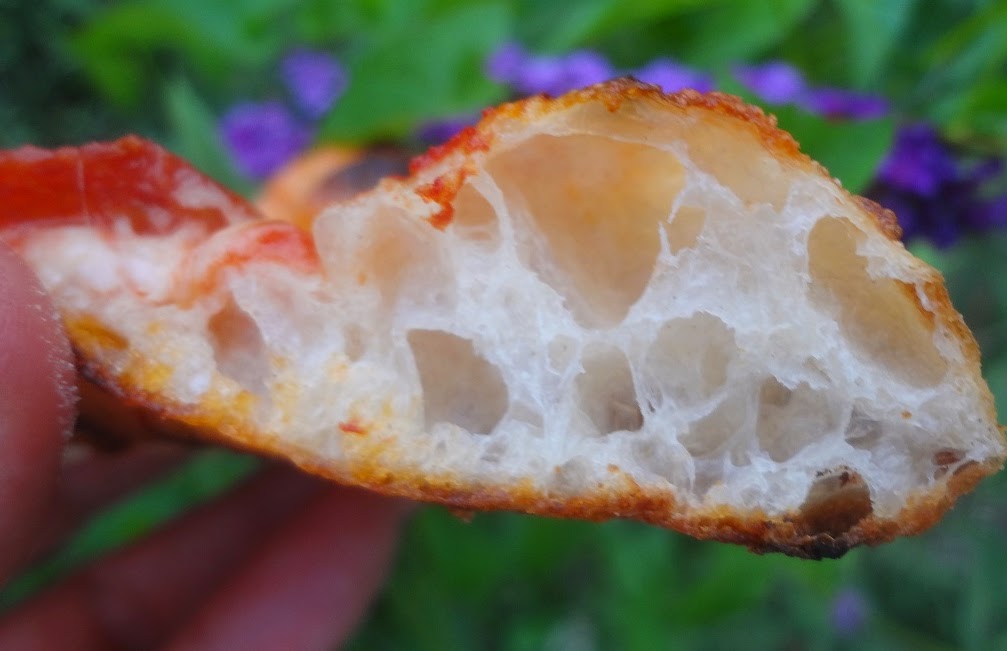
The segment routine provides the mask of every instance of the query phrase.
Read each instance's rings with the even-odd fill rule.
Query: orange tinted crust
[[[307,230],[314,218],[325,205],[316,200],[316,194],[331,173],[354,163],[363,154],[361,150],[332,147],[326,147],[312,150],[285,166],[264,184],[256,201],[259,208],[267,218],[280,219],[287,221]]]
[[[322,147],[311,151],[288,164],[265,184],[256,203],[268,218],[284,220],[307,230],[322,211],[334,203],[347,200],[371,188],[382,178],[405,174],[408,169],[409,159],[403,151],[390,148],[356,150],[334,147]]]
[[[465,152],[488,147],[492,140],[485,135],[480,138],[478,134],[492,134],[499,121],[514,120],[521,122],[590,102],[601,102],[611,112],[618,111],[626,102],[641,101],[672,107],[679,110],[701,109],[713,114],[733,119],[751,129],[765,147],[778,157],[805,165],[818,165],[800,151],[799,145],[790,134],[778,128],[776,118],[732,95],[718,92],[702,93],[689,89],[666,95],[659,87],[626,77],[574,91],[557,98],[541,95],[487,109],[480,124],[473,128],[477,133],[472,133],[467,129],[441,147],[437,148],[434,156],[420,158],[410,171],[415,174],[457,151]]]
[[[951,332],[959,340],[967,360],[978,366],[981,360],[981,353],[977,341],[961,315],[953,306],[947,289],[939,272],[932,270],[934,279],[924,285],[923,290],[929,301],[929,309]],[[993,402],[991,396],[989,402],[991,408],[990,413],[994,422],[997,420],[992,409]]]
[[[900,241],[903,233],[894,212],[882,206],[871,200],[864,197],[854,195],[854,198],[860,208],[873,219],[878,226],[881,232],[885,234],[888,238],[894,241]]]
[[[442,175],[435,178],[431,183],[419,186],[416,190],[417,195],[423,199],[439,205],[439,210],[432,216],[428,218],[428,222],[436,229],[443,230],[451,223],[454,215],[454,209],[453,202],[466,178],[474,172],[469,165]]]
[[[469,154],[488,150],[493,143],[493,139],[484,127],[486,119],[494,113],[492,108],[483,113],[484,121],[480,125],[466,127],[449,139],[446,143],[432,147],[424,153],[413,158],[409,164],[409,173],[414,176],[419,174],[428,168],[434,167],[450,155],[458,153]]]

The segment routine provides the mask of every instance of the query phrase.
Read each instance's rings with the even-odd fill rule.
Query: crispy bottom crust
[[[900,536],[916,535],[933,526],[960,496],[971,491],[981,479],[1001,469],[1000,460],[962,465],[946,482],[936,484],[933,492],[917,492],[895,518],[878,518],[856,495],[839,491],[839,498],[784,514],[771,515],[757,509],[745,511],[726,506],[696,509],[678,501],[671,489],[661,490],[642,486],[616,467],[609,467],[612,476],[606,483],[580,490],[577,496],[544,491],[530,477],[504,485],[486,483],[479,485],[447,473],[433,475],[410,468],[392,468],[387,459],[364,455],[344,468],[320,463],[312,450],[295,447],[274,438],[264,438],[241,417],[241,405],[182,409],[144,391],[142,383],[124,383],[105,374],[100,364],[88,361],[78,350],[78,360],[86,378],[80,388],[82,398],[81,427],[90,437],[99,432],[98,444],[118,446],[158,435],[196,442],[214,442],[236,450],[291,462],[305,471],[343,484],[366,488],[385,495],[444,505],[452,510],[473,511],[507,510],[543,516],[598,521],[632,519],[675,530],[697,538],[741,545],[756,553],[776,552],[807,559],[839,558],[856,546],[882,544]],[[374,442],[375,452],[382,443]]]

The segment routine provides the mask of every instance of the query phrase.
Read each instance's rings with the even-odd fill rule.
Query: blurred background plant
[[[671,91],[684,87],[725,90],[762,104],[850,189],[873,197],[898,212],[909,248],[944,271],[956,304],[977,334],[1001,413],[1007,413],[1007,232],[1007,178],[1002,167],[1007,139],[1007,0],[359,0],[135,0],[127,3],[95,0],[0,0],[0,145],[72,143],[135,132],[155,138],[228,185],[244,193],[313,143],[392,144],[414,149],[443,140],[489,105],[530,93],[557,92],[627,73]],[[994,477],[929,534],[819,564],[766,556],[630,523],[585,524],[488,513],[467,524],[434,507],[414,518],[387,590],[351,646],[356,649],[898,649],[1007,649],[1007,574],[1000,557],[1007,521],[1005,480]],[[129,541],[249,472],[249,459],[212,451],[148,491],[117,505],[91,523],[63,553],[0,592],[0,605],[13,603],[87,559]]]

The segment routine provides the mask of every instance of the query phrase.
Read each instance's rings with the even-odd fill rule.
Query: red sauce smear
[[[108,231],[117,223],[127,221],[136,234],[161,234],[173,231],[184,223],[197,223],[209,233],[233,222],[256,218],[256,212],[245,200],[202,175],[184,160],[153,143],[135,136],[128,136],[116,141],[48,150],[30,146],[0,152],[0,230],[34,229],[42,226],[87,225]]]
[[[339,422],[339,429],[345,433],[352,434],[366,434],[367,430],[364,426],[355,421]]]

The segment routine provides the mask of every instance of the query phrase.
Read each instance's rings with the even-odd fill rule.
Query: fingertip
[[[406,510],[403,503],[357,489],[330,486],[288,519],[246,562],[241,570],[209,598],[167,648],[177,651],[196,649],[268,648],[303,649],[336,648],[347,640],[380,589],[392,562]]]
[[[0,500],[0,578],[4,577],[22,558],[53,492],[63,444],[73,424],[76,395],[71,348],[51,302],[28,265],[7,247],[0,244],[0,393]]]

